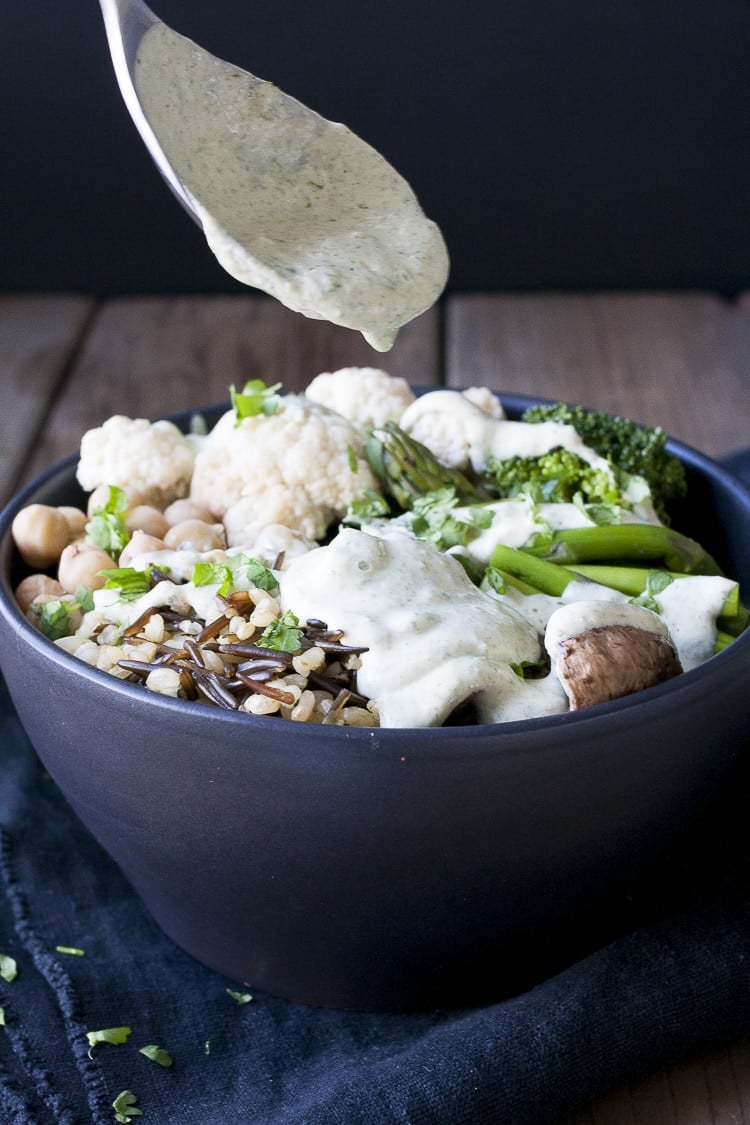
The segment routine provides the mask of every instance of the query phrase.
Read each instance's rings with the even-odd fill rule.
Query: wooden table
[[[663,426],[671,434],[716,457],[750,445],[750,294],[730,303],[710,293],[683,294],[505,295],[455,295],[405,329],[392,353],[379,357],[354,333],[298,317],[269,299],[250,297],[128,298],[98,302],[84,295],[0,296],[0,502],[42,468],[77,449],[82,432],[114,413],[151,417],[227,399],[229,385],[255,377],[282,382],[287,390],[302,388],[316,373],[350,365],[379,365],[418,384],[487,385],[499,390],[575,401]],[[568,1119],[566,1125],[731,1125],[750,1121],[750,1045],[741,1042],[639,1079]]]

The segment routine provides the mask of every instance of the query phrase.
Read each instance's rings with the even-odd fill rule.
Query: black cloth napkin
[[[152,1125],[485,1125],[553,1125],[563,1114],[632,1076],[688,1054],[735,1040],[750,1031],[750,832],[747,810],[750,791],[750,754],[744,755],[735,773],[679,852],[656,858],[652,875],[613,905],[612,917],[597,920],[601,943],[507,1000],[471,1010],[402,1015],[325,1011],[280,1000],[239,986],[195,962],[157,929],[120,873],[72,813],[32,751],[0,683],[0,954],[16,962],[0,961],[0,1124],[9,1125],[112,1125],[117,1095],[129,1090],[136,1100],[120,1102],[121,1119]],[[125,1026],[132,1029],[125,1043],[89,1046],[87,1032]],[[174,1065],[164,1068],[139,1050],[148,1044],[169,1050]],[[733,458],[732,469],[750,475],[750,455]]]

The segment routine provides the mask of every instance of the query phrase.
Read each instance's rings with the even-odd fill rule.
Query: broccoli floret
[[[502,498],[510,498],[531,493],[539,502],[561,503],[571,502],[579,495],[585,503],[593,503],[629,506],[612,475],[601,469],[593,467],[576,453],[561,446],[541,455],[530,457],[514,456],[504,460],[491,458],[485,470],[485,475]]]
[[[642,477],[649,486],[656,512],[666,522],[666,504],[672,499],[686,495],[686,482],[684,468],[678,457],[666,449],[667,434],[659,427],[648,427],[628,419],[581,407],[559,403],[531,407],[522,415],[525,422],[555,421],[573,426],[586,444],[626,473]]]

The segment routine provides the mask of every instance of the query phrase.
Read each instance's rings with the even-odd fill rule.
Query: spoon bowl
[[[264,291],[302,315],[359,330],[377,351],[389,351],[400,328],[434,304],[445,286],[450,262],[440,229],[423,212],[412,189],[383,156],[344,125],[326,119],[268,81],[211,54],[164,24],[141,0],[100,0],[116,77],[129,112],[156,165],[171,191],[201,228],[217,260],[234,279]]]

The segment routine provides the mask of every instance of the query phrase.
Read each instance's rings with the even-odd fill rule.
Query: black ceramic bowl
[[[81,503],[73,457],[43,475],[8,506],[0,519],[0,665],[24,726],[43,763],[81,819],[121,868],[161,928],[196,958],[230,977],[286,998],[334,1007],[416,1009],[490,1001],[549,968],[565,948],[563,937],[594,935],[599,911],[686,834],[745,746],[750,720],[750,631],[702,667],[643,693],[577,713],[493,726],[402,731],[325,727],[237,715],[153,695],[91,668],[55,647],[24,622],[11,593],[20,570],[9,532],[16,510],[30,502]],[[675,514],[675,525],[705,542],[730,574],[750,589],[750,494],[734,477],[691,449],[673,444],[688,469],[691,501]],[[511,416],[529,403],[515,397],[505,401]]]

